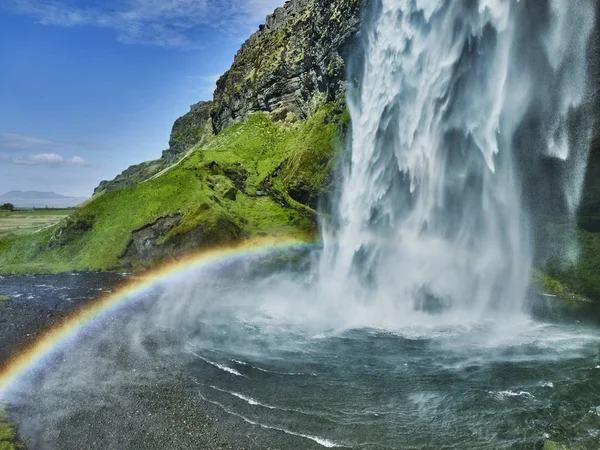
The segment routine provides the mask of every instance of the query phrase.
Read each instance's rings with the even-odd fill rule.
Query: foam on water
[[[250,424],[266,429],[282,432],[294,436],[299,437],[313,441],[322,446],[327,448],[342,447],[347,447],[352,448],[351,446],[339,444],[328,439],[317,436],[300,433],[295,432],[282,427],[272,426],[260,423],[252,420],[230,409],[218,402],[207,398],[201,394],[199,394],[202,399],[221,408],[224,411],[233,416],[237,417]]]
[[[240,399],[253,406],[260,406],[269,409],[278,409],[276,407],[262,403],[250,397],[245,396],[242,394],[236,392],[230,391],[216,387],[211,385],[211,388],[220,392],[226,393],[230,395]]]
[[[300,376],[307,375],[306,373],[300,372],[284,372],[265,369],[237,359],[232,358],[231,361],[235,363],[243,366],[247,366],[258,371],[266,373],[270,373],[279,375]],[[312,376],[316,376],[316,374],[307,374]]]
[[[496,398],[500,400],[511,398],[517,398],[522,397],[531,399],[536,398],[532,394],[526,391],[516,391],[507,390],[498,392],[490,391],[489,393]]]
[[[190,351],[190,353],[198,358],[211,365],[221,370],[234,375],[238,376],[243,377],[244,375],[232,368],[223,364],[222,364],[215,362],[203,357],[192,351]]]

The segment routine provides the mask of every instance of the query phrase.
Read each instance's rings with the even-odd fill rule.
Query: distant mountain
[[[76,206],[87,199],[83,197],[71,197],[62,195],[52,192],[26,191],[10,191],[0,196],[0,204],[6,203],[10,203],[14,205],[18,208],[41,208],[45,207],[56,208],[63,208]]]

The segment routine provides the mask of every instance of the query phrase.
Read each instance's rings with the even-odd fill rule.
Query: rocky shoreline
[[[18,433],[28,450],[46,449],[77,450],[90,446],[96,449],[133,449],[146,450],[170,448],[185,449],[231,449],[322,448],[314,442],[251,424],[204,400],[194,381],[170,361],[155,358],[150,360],[124,350],[123,356],[116,359],[111,371],[126,373],[134,377],[128,385],[119,387],[126,390],[127,396],[114,395],[92,388],[80,392],[76,385],[69,392],[69,405],[60,400],[50,412],[41,402],[27,399],[31,395],[35,395],[35,389],[16,393],[9,406],[9,421],[17,424]],[[89,273],[82,274],[16,276],[0,277],[0,294],[10,298],[0,303],[0,367],[5,367],[11,357],[36,340],[43,332],[102,294],[118,288],[128,277],[123,274]],[[110,323],[112,337],[125,328],[118,317]],[[86,353],[83,344],[68,351]],[[40,379],[53,376],[50,372],[40,374]],[[62,415],[53,413],[60,408],[64,410]],[[10,450],[23,448],[16,444]]]
[[[87,289],[82,289],[77,300],[70,299],[61,301],[57,298],[35,299],[32,294],[25,295],[21,290],[26,286],[51,286],[47,283],[51,278],[47,276],[34,275],[25,277],[0,276],[0,371],[9,365],[11,359],[21,351],[31,345],[47,330],[64,320],[79,308],[84,306],[101,293],[98,289],[109,289],[123,282],[123,277],[115,274],[107,275],[98,276],[98,283],[91,283]],[[13,405],[7,404],[5,409],[4,420],[0,422],[0,427],[4,423],[5,427],[17,428],[20,421],[20,413]],[[8,439],[0,443],[7,445],[9,450],[22,448],[23,440],[19,439],[15,442],[9,443]],[[70,273],[69,277],[76,279],[78,275]],[[2,408],[0,408],[0,418],[2,415]]]

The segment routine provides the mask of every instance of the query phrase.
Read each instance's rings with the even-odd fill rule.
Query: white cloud
[[[15,150],[27,150],[43,148],[58,147],[71,146],[75,144],[68,142],[56,141],[15,133],[0,133],[0,147]]]
[[[108,2],[81,0],[8,0],[9,10],[34,17],[42,24],[67,27],[85,25],[114,29],[117,33],[117,39],[125,43],[139,43],[178,48],[194,48],[200,45],[193,37],[198,28],[213,28],[237,35],[246,35],[264,20],[265,16],[284,3],[284,0],[119,0]]]
[[[81,157],[77,156],[66,158],[56,153],[41,153],[25,156],[15,156],[4,154],[0,154],[0,162],[21,165],[53,166],[77,166],[81,167],[88,166],[87,161]]]
[[[43,154],[32,155],[28,157],[15,160],[15,163],[29,164],[40,165],[61,165],[65,163],[64,157],[55,153],[41,153]]]
[[[68,162],[70,165],[79,166],[86,166],[87,164],[86,160],[84,158],[77,156],[75,156],[68,160]]]

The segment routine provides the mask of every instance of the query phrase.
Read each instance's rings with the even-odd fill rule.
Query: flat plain
[[[73,209],[30,209],[32,210],[0,211],[0,236],[13,233],[16,234],[23,234],[35,232],[53,226],[73,212]]]

